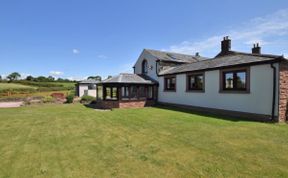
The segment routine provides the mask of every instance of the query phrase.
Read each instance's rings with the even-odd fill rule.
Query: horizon
[[[206,1],[192,2],[184,0],[176,2],[167,2],[163,0],[155,2],[150,0],[144,3],[128,0],[120,2],[106,1],[101,2],[65,1],[58,2],[54,0],[45,2],[39,2],[35,0],[24,1],[4,2],[0,8],[0,20],[3,27],[0,34],[0,57],[1,61],[0,76],[4,77],[13,72],[18,72],[24,77],[31,75],[35,77],[40,76],[52,76],[56,78],[65,78],[73,80],[81,80],[90,76],[100,75],[103,79],[110,75],[114,76],[120,73],[126,73],[133,72],[133,66],[143,49],[150,49],[194,55],[197,51],[202,56],[212,58],[220,51],[220,42],[224,36],[229,36],[232,41],[232,50],[251,52],[252,44],[258,42],[262,48],[262,53],[288,56],[288,1],[281,0],[276,3],[271,2],[253,1],[230,2],[226,0],[221,3]]]

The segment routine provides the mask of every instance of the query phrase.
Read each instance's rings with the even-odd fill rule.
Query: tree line
[[[21,79],[21,74],[17,72],[14,72],[10,74],[5,78],[3,78],[0,74],[0,81],[7,80],[10,82],[21,80],[24,80],[38,82],[55,82],[53,81],[62,82],[76,82],[75,80],[71,80],[62,78],[56,78],[52,76],[47,76],[49,77],[42,76],[34,77],[30,75],[25,78],[26,79]],[[101,81],[102,79],[102,77],[98,75],[96,76],[90,76],[86,79],[89,80],[94,80]],[[111,78],[113,76],[108,76],[108,78]]]

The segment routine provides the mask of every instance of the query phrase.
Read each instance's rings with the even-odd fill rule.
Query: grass
[[[230,118],[218,118],[211,116],[205,116],[164,108],[127,109],[108,111],[96,111],[76,103],[75,105],[46,105],[7,109],[0,109],[0,177],[110,177],[288,177],[287,165],[288,161],[288,124],[272,124],[234,120]]]
[[[21,88],[19,89],[26,88],[36,88],[34,87],[28,86],[19,84],[11,83],[0,83],[0,90],[11,89],[17,89]]]

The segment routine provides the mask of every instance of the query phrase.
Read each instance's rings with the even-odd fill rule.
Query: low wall
[[[155,101],[153,100],[129,100],[125,101],[119,100],[121,101],[105,100],[100,100],[96,102],[96,107],[104,109],[121,108],[140,108],[148,106],[151,106],[155,104]]]

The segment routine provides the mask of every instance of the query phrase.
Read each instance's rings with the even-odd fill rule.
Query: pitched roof
[[[137,74],[122,73],[116,76],[102,81],[101,83],[105,84],[112,83],[117,83],[134,84],[155,84],[158,82],[145,75]]]
[[[184,64],[177,66],[168,68],[164,70],[159,72],[159,75],[163,75],[180,73],[193,71],[204,70],[212,69],[231,66],[235,66],[245,64],[253,64],[267,62],[275,60],[277,60],[286,59],[282,56],[263,54],[252,54],[233,51],[230,51],[229,54],[221,55],[217,55],[215,58],[201,61],[189,64]]]
[[[78,82],[78,83],[83,84],[96,84],[100,82],[100,81],[92,79],[87,79],[89,80],[83,80]]]
[[[171,52],[162,51],[149,49],[145,49],[143,50],[148,52],[159,60],[162,61],[168,62],[183,63],[191,63],[201,61],[207,59],[209,59],[208,58],[200,56],[184,54],[177,53]]]

